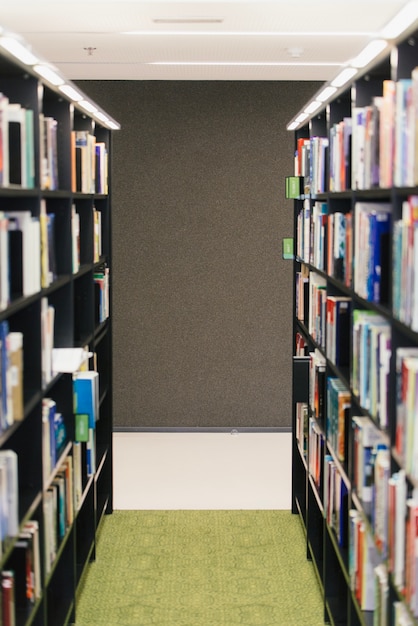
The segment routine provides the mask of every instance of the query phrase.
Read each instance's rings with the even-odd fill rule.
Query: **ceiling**
[[[49,2],[36,0],[11,0],[1,5],[0,26],[23,36],[34,52],[50,62],[71,80],[86,79],[144,80],[331,80],[338,72],[339,67],[357,55],[390,19],[406,4],[407,0],[341,0],[319,1],[309,0],[237,1],[166,1],[70,0],[54,0]],[[140,31],[128,35],[126,31]]]

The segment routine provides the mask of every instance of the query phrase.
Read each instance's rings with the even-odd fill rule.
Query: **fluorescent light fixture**
[[[330,85],[326,87],[316,96],[316,100],[321,101],[319,102],[324,102],[334,94],[337,90],[337,88]]]
[[[398,37],[398,36],[415,22],[418,18],[418,2],[414,1],[405,5],[391,21],[380,31],[379,35],[389,39]]]
[[[331,85],[334,87],[340,87],[350,80],[357,72],[357,68],[348,67],[343,70],[331,81]]]
[[[301,121],[302,122],[307,119],[308,115],[308,114],[304,112],[300,114],[299,114],[297,118],[294,120],[298,125]]]
[[[111,120],[107,122],[107,126],[112,129],[116,130],[120,129],[120,125],[119,125]]]
[[[103,113],[99,111],[95,113],[95,117],[101,121],[105,123],[107,123],[109,120],[109,118]]]
[[[157,62],[150,62],[149,65],[180,66],[220,66],[267,67],[290,67],[288,66],[297,67],[330,67],[335,66],[340,67],[340,63],[327,62],[321,63],[286,62],[248,62],[208,61],[192,61],[194,62],[186,61],[159,61]]]
[[[195,17],[171,18],[157,18],[153,19],[153,22],[159,24],[207,24],[222,23],[224,20],[224,18],[210,17],[200,17]]]
[[[60,91],[70,98],[72,100],[76,102],[81,101],[84,97],[84,96],[78,92],[75,88],[70,85],[66,84],[59,86]]]
[[[22,62],[27,65],[33,65],[39,62],[39,59],[25,46],[21,43],[15,38],[8,36],[0,37],[0,46],[6,50],[16,58]]]
[[[53,85],[58,86],[62,85],[65,83],[64,79],[51,68],[46,65],[39,64],[34,66],[34,71],[45,79]]]
[[[369,63],[381,52],[388,46],[388,42],[382,39],[378,39],[370,42],[355,59],[354,59],[349,63],[354,67],[359,68],[363,68]]]
[[[87,111],[92,113],[96,113],[98,110],[98,108],[92,103],[86,100],[82,100],[77,103],[81,106],[81,107]]]
[[[304,110],[305,113],[310,114],[317,110],[321,105],[322,103],[319,101],[315,100],[311,102]]]
[[[346,32],[319,32],[299,31],[295,32],[281,31],[212,31],[200,30],[196,31],[186,30],[141,30],[137,31],[131,31],[121,32],[122,35],[145,36],[229,36],[239,36],[284,37],[295,37],[299,38],[308,36],[311,37],[356,37],[375,36],[375,32],[362,32],[358,31]]]
[[[287,126],[287,130],[289,131],[293,130],[297,128],[298,124],[296,121],[294,121]]]

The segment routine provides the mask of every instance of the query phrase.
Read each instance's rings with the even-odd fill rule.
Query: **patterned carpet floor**
[[[88,569],[77,605],[76,626],[323,626],[323,605],[319,587],[312,565],[306,558],[306,543],[299,518],[288,511],[236,511],[187,511],[116,511],[104,519],[100,533],[95,561]]]

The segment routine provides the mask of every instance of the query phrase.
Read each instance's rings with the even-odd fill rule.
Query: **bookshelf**
[[[62,626],[76,622],[78,592],[88,564],[94,560],[98,530],[104,515],[112,512],[112,333],[110,309],[111,231],[110,159],[113,130],[119,125],[85,97],[80,90],[57,74],[42,79],[37,67],[49,67],[27,50],[29,60],[1,46],[13,39],[25,53],[23,40],[3,34],[0,40],[0,522],[1,606],[0,623],[4,626]],[[87,380],[87,404],[75,383],[84,375]]]
[[[301,517],[306,539],[307,555],[315,569],[324,597],[324,622],[340,626],[418,626],[417,501],[418,299],[418,221],[418,59],[416,51],[418,33],[415,28],[386,47],[386,51],[295,128],[295,159],[293,173],[286,180],[286,196],[293,199],[295,251],[294,263],[293,452],[292,512]]]

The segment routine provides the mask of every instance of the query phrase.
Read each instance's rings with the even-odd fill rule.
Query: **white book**
[[[53,356],[54,338],[54,328],[55,310],[53,306],[48,304],[48,299],[44,297],[41,300],[41,348],[42,370],[42,384],[44,389],[51,380],[54,374],[53,371]]]
[[[10,301],[10,291],[9,268],[9,245],[8,222],[7,214],[0,212],[0,309],[3,309],[7,307]]]
[[[28,296],[38,292],[41,287],[41,248],[40,225],[39,219],[32,216],[31,211],[10,211],[7,213],[9,221],[9,229],[22,230],[22,252],[23,256],[22,260],[23,272],[23,295]]]
[[[0,92],[0,152],[3,156],[3,166],[0,170],[0,186],[7,187],[9,184],[9,156],[8,151],[9,139],[8,124],[7,109],[9,104],[9,100],[7,96]]]
[[[12,450],[6,449],[4,450],[0,450],[0,464],[6,468],[7,504],[8,502],[7,527],[7,536],[12,537],[17,535],[19,530],[18,494],[18,459],[17,454]]]
[[[19,149],[18,163],[9,163],[9,178],[11,183],[15,182],[25,188],[27,187],[26,149],[26,110],[19,104],[9,102],[7,109],[7,116],[9,127],[9,157],[12,146],[12,143],[17,139],[11,130],[12,125],[20,128],[19,137],[20,144]],[[20,182],[14,181],[12,178],[12,172],[17,173],[18,168],[20,171]]]

